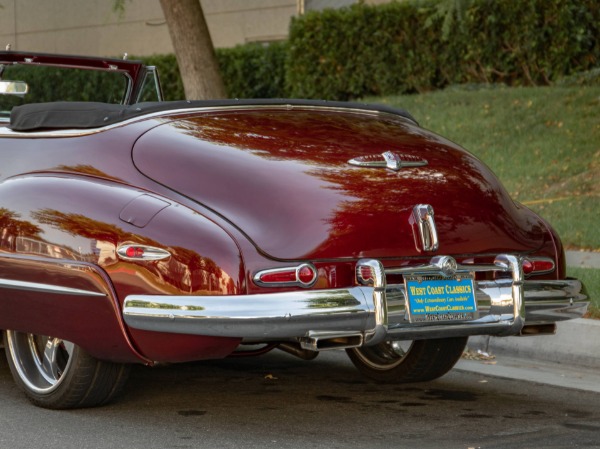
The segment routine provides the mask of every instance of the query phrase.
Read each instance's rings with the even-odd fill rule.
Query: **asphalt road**
[[[280,352],[274,352],[258,358],[234,359],[156,368],[135,367],[124,396],[116,403],[101,408],[69,411],[48,411],[31,406],[14,386],[4,357],[0,355],[0,448],[5,449],[162,448],[449,448],[600,448],[600,394],[542,385],[533,382],[501,379],[457,370],[434,382],[408,385],[377,385],[364,380],[341,351],[321,354],[315,361],[306,362]]]

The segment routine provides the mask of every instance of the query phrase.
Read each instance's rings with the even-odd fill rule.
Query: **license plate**
[[[477,317],[477,304],[475,298],[473,275],[467,275],[448,278],[441,276],[405,276],[405,287],[407,295],[409,322],[435,322],[473,320]]]

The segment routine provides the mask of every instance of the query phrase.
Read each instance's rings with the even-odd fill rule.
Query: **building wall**
[[[13,50],[23,50],[71,54],[83,54],[93,56],[118,56],[123,53],[143,55],[171,52],[172,48],[168,32],[158,0],[138,0],[126,1],[126,13],[121,17],[112,10],[113,0],[1,0],[3,8],[0,12],[0,47],[10,43]]]
[[[216,47],[228,47],[249,42],[266,42],[285,39],[287,37],[290,18],[298,13],[298,0],[201,0],[213,42]]]
[[[11,43],[12,50],[19,50],[97,56],[118,56],[124,53],[140,56],[169,53],[173,50],[159,0],[129,0],[125,2],[126,8],[122,17],[112,10],[114,0],[1,0],[0,19],[0,49]],[[265,42],[286,39],[290,18],[303,11],[328,7],[339,7],[354,3],[358,0],[201,0],[213,42],[216,47],[229,47],[249,42]],[[370,0],[366,3],[380,3],[391,0]]]

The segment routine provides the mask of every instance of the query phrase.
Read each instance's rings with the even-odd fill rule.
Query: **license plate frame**
[[[406,306],[409,322],[414,323],[444,323],[461,321],[471,321],[478,318],[478,312],[474,284],[474,276],[471,272],[450,277],[435,275],[404,275],[404,282],[406,297]]]

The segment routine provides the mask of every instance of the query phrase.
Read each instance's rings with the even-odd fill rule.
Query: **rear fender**
[[[11,178],[0,185],[0,328],[58,337],[74,342],[97,358],[121,362],[177,361],[224,357],[236,347],[239,340],[226,338],[218,342],[200,337],[168,336],[169,344],[156,347],[157,336],[127,329],[122,318],[122,302],[129,294],[198,294],[208,290],[213,294],[238,294],[244,290],[243,265],[237,244],[223,229],[191,209],[159,196],[125,185],[83,176],[34,175]],[[171,256],[161,261],[124,260],[117,255],[117,249],[123,244],[146,245],[167,251]]]

